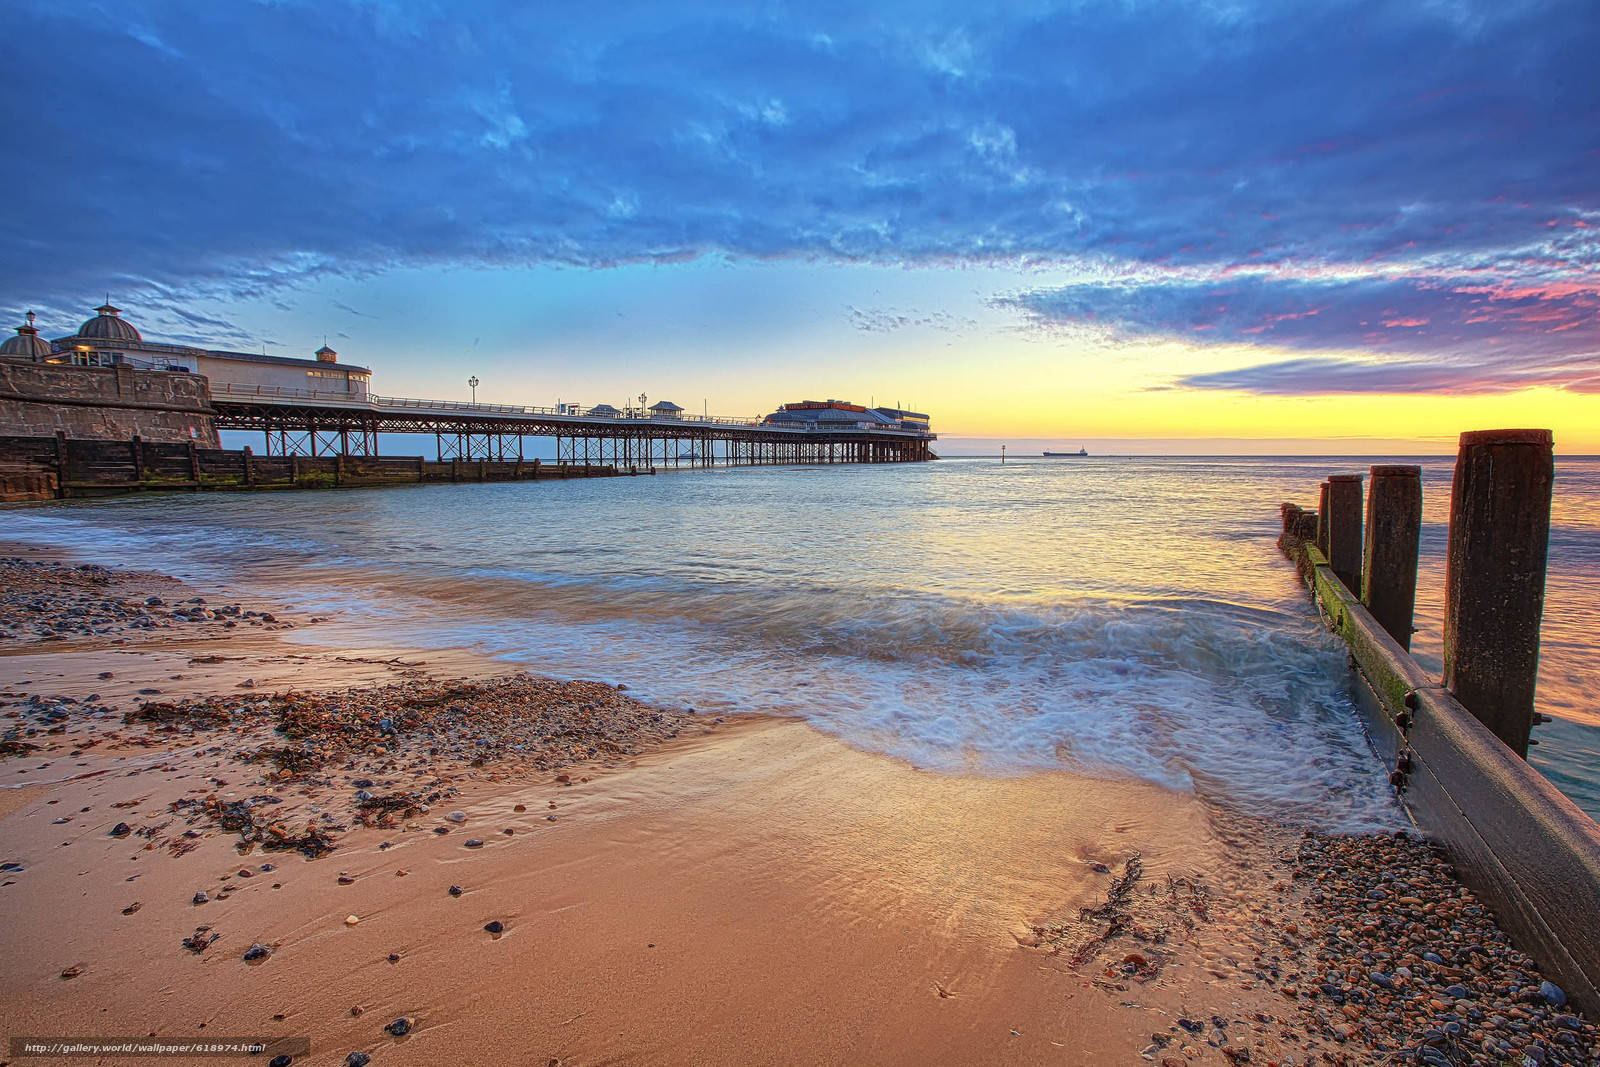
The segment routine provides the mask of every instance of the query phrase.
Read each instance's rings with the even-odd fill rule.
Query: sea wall
[[[607,476],[621,473],[614,466],[546,464],[539,461],[427,460],[421,457],[301,456],[256,456],[250,448],[235,450],[200,447],[194,442],[150,442],[138,437],[117,441],[0,436],[0,502],[113,495],[144,491],[261,490],[403,485],[424,483],[511,481]]]
[[[1393,771],[1391,778],[1418,826],[1446,849],[1464,882],[1493,907],[1500,922],[1576,1003],[1592,1013],[1600,1012],[1600,827],[1535,769],[1517,755],[1399,646],[1333,572],[1317,546],[1288,529],[1279,544],[1300,570],[1326,622],[1349,646],[1362,708],[1374,747]]]
[[[150,443],[194,441],[201,448],[219,447],[206,378],[193,374],[137,370],[127,366],[81,367],[0,360],[0,433],[22,437],[52,437],[60,432],[75,440],[127,440],[136,434]]]

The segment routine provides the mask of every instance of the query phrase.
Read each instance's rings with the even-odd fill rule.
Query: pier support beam
[[[1553,438],[1549,430],[1472,431],[1461,435],[1453,485],[1446,569],[1443,683],[1467,709],[1518,755],[1525,757],[1532,728],[1553,484]]]
[[[1412,635],[1419,552],[1422,505],[1420,467],[1409,465],[1373,465],[1368,496],[1361,599],[1378,622],[1403,649],[1409,650]]]
[[[1327,558],[1334,573],[1352,593],[1360,594],[1362,578],[1362,475],[1333,475],[1327,481]]]

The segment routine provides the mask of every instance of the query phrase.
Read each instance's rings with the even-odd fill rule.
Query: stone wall
[[[127,366],[79,367],[0,360],[0,435],[49,438],[61,432],[73,440],[128,440],[136,435],[152,443],[193,441],[201,448],[217,448],[220,444],[213,420],[207,379],[195,374],[135,370]]]

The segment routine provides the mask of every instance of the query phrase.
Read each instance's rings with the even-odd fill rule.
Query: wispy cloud
[[[956,315],[948,312],[878,307],[861,308],[851,305],[846,308],[850,324],[855,328],[864,332],[885,333],[909,329],[922,329],[948,333],[956,333],[977,328],[978,322],[969,316]]]

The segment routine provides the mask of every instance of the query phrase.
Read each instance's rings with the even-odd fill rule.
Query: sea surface
[[[852,745],[941,771],[1011,775],[1045,767],[1144,779],[1247,811],[1331,829],[1396,828],[1404,819],[1358,725],[1343,647],[1323,630],[1290,565],[1275,550],[1281,500],[1312,506],[1321,479],[1400,458],[1010,458],[900,465],[728,469],[631,478],[269,494],[172,494],[6,508],[5,536],[62,546],[104,563],[166,571],[223,589],[268,594],[333,620],[297,632],[297,640],[344,645],[471,646],[540,672],[624,683],[638,696],[713,715],[749,711],[801,716]],[[1537,731],[1533,762],[1594,815],[1600,806],[1600,459],[1558,460],[1539,706],[1558,721]],[[1425,523],[1416,651],[1429,670],[1439,669],[1444,551],[1452,459],[1424,460]]]

